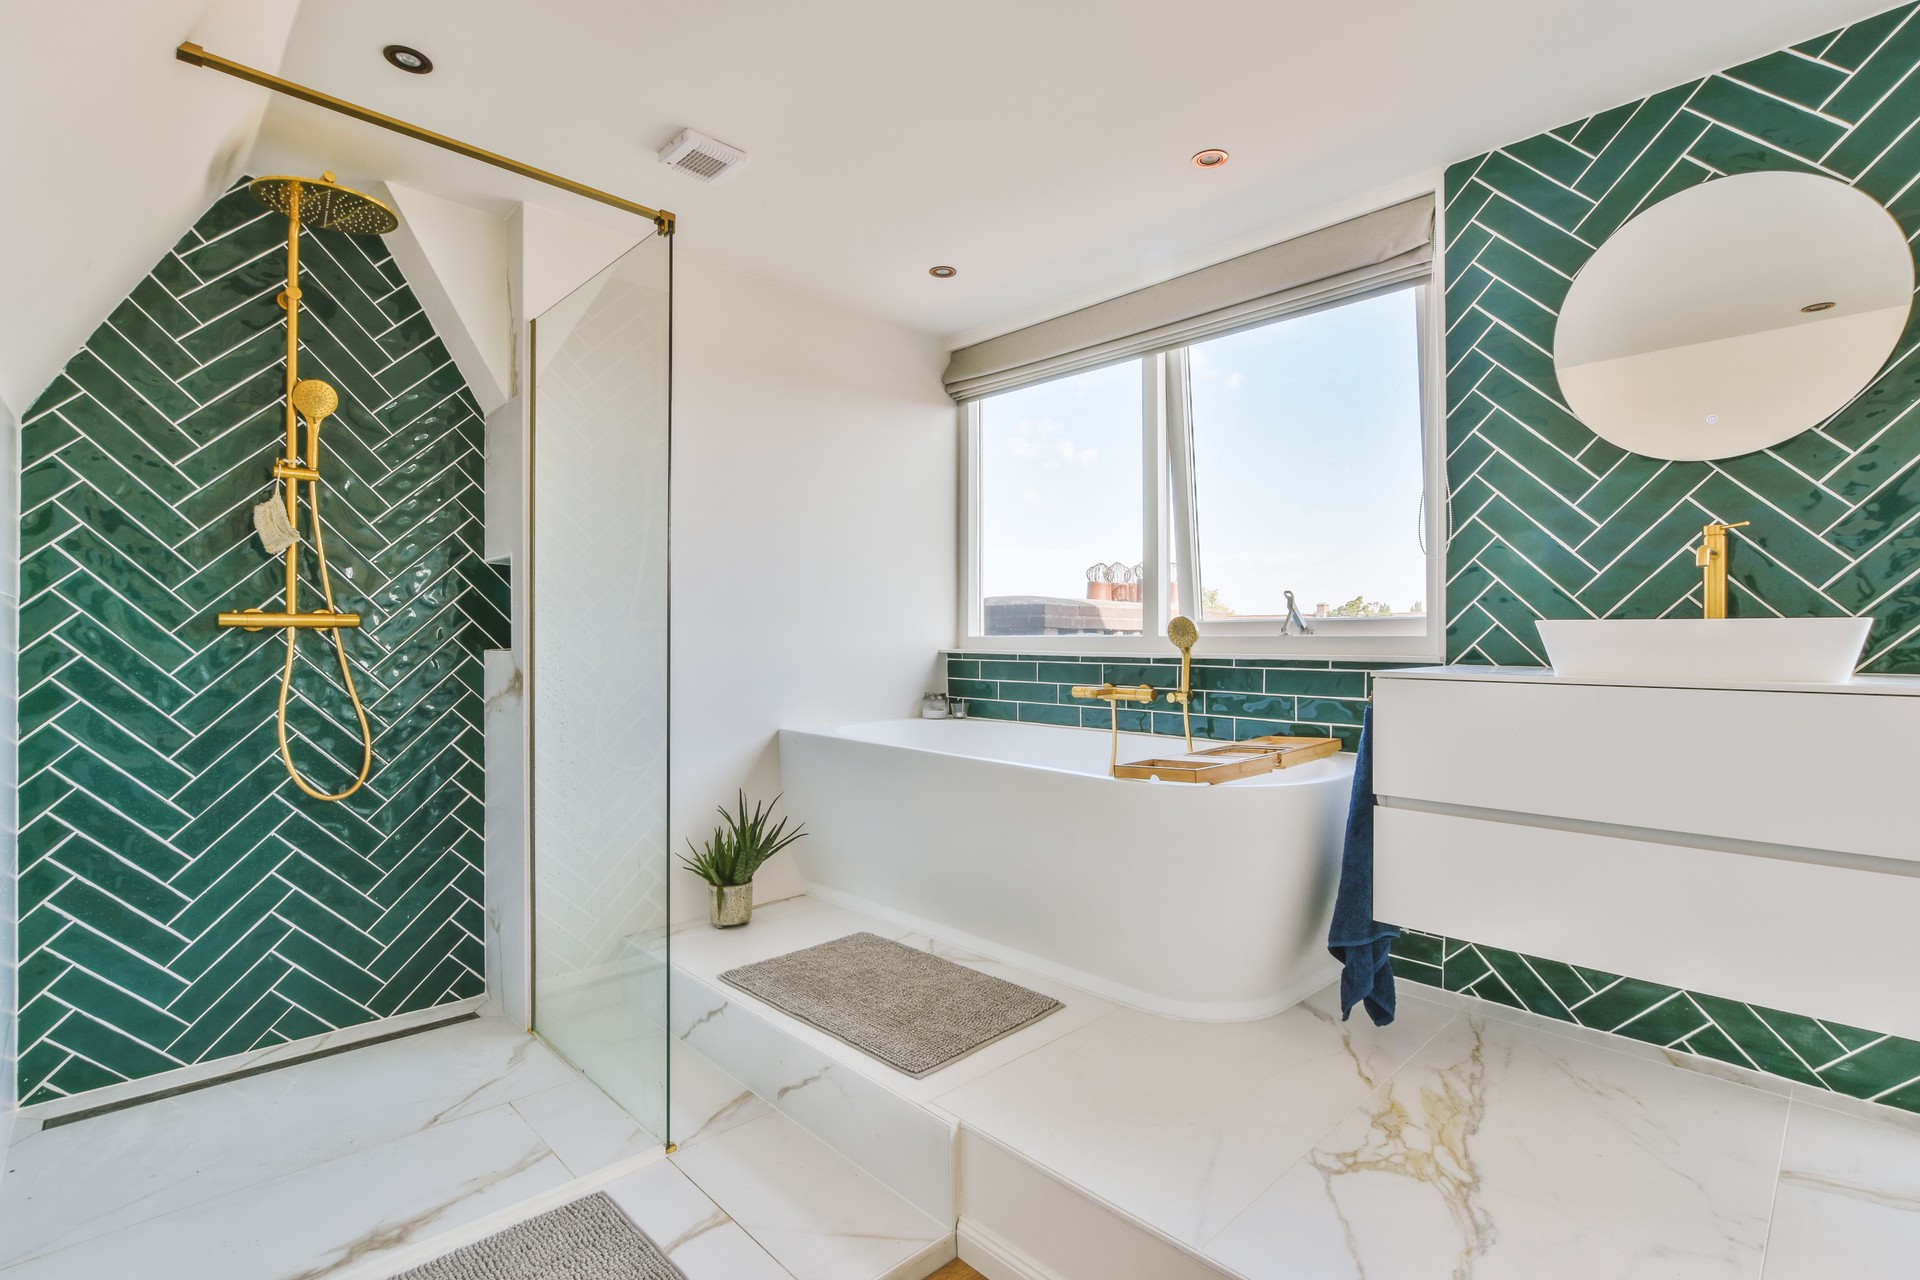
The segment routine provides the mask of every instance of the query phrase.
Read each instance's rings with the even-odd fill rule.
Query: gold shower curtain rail
[[[177,59],[190,65],[208,68],[290,97],[399,134],[650,220],[662,236],[673,235],[676,219],[672,212],[654,209],[561,176],[460,141],[209,52],[193,42],[184,42],[175,50]]]

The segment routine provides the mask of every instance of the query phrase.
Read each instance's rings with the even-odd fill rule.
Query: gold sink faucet
[[[1704,618],[1709,619],[1725,619],[1727,615],[1727,580],[1728,534],[1730,530],[1747,526],[1750,522],[1725,523],[1716,521],[1707,523],[1703,528],[1701,545],[1696,549],[1696,564],[1703,569],[1703,590]]]
[[[1144,683],[1137,686],[1119,687],[1109,682],[1099,686],[1073,686],[1071,692],[1073,697],[1104,700],[1108,703],[1111,733],[1110,776],[1117,767],[1118,757],[1118,722],[1119,704],[1123,702],[1136,702],[1149,706],[1159,694],[1153,686]]]

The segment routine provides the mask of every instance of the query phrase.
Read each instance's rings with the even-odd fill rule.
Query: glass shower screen
[[[667,951],[669,354],[671,241],[655,234],[534,320],[532,339],[533,407],[529,445],[531,794],[534,1011],[535,1030],[665,1143],[668,1133]]]

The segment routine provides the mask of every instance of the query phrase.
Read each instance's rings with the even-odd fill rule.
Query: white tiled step
[[[935,1099],[1113,1011],[1116,1005],[1072,988],[953,948],[887,923],[811,898],[796,898],[759,908],[749,926],[722,931],[700,924],[677,931],[672,940],[672,1029],[682,1048],[692,1048],[744,1083],[758,1099],[787,1116],[937,1220],[953,1223],[957,1212],[954,1183],[956,1124],[933,1104]],[[889,937],[1059,998],[1065,1007],[1040,1022],[917,1080],[719,980],[728,969],[863,931]],[[682,1082],[675,1076],[676,1111]]]

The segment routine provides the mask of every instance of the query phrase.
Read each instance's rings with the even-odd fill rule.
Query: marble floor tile
[[[514,1101],[510,1105],[576,1176],[584,1176],[662,1147],[663,1141],[625,1111],[586,1077],[577,1077],[567,1082]]]
[[[7,1173],[0,1181],[0,1266],[115,1230],[498,1106],[577,1078],[555,1055],[499,1018],[484,1018],[350,1051],[40,1131],[17,1142],[7,1151]]]
[[[737,1126],[670,1157],[674,1164],[797,1280],[890,1280],[894,1275],[917,1278],[952,1256],[952,1233],[787,1118],[774,1113]]]
[[[6,1280],[104,1280],[109,1277],[138,1277],[142,1280],[319,1280],[563,1185],[572,1179],[567,1168],[507,1104],[431,1127],[401,1139],[359,1151],[81,1241],[0,1271]]]
[[[1892,1277],[1920,1275],[1920,1122],[1901,1117],[1875,1121],[1795,1101],[1789,1120],[1766,1254],[1764,1280],[1829,1280],[1834,1277]]]
[[[1485,1018],[1499,1020],[1619,1052],[1785,1096],[1802,1087],[1785,1078],[1719,1060],[1637,1040],[1471,996],[1404,981],[1397,986],[1402,998],[1425,1000]]]
[[[1471,1275],[1476,1280],[1751,1280],[1758,1273],[1788,1101],[1783,1097],[1496,1019],[1471,1015],[1456,1020],[1204,1247],[1207,1255],[1247,1277],[1392,1280]]]
[[[673,1164],[663,1161],[610,1183],[602,1189],[683,1271],[689,1280],[790,1280],[792,1276]]]
[[[938,1108],[1182,1244],[1199,1245],[1223,1227],[1456,1015],[1433,1004],[1408,1001],[1394,1025],[1375,1029],[1362,1015],[1342,1024],[1330,990],[1276,1016],[1242,1023],[1182,1022],[1121,1008],[939,1098]]]

